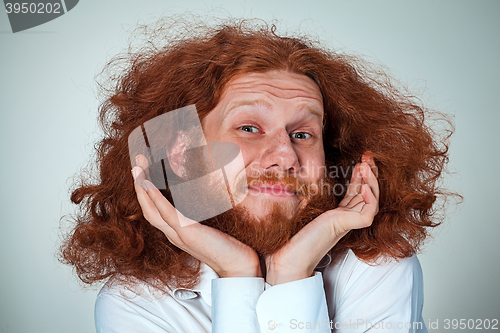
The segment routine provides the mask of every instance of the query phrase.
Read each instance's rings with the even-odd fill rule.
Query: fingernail
[[[140,170],[140,168],[136,166],[137,167],[135,167],[131,170],[132,174],[134,180],[136,180],[138,176],[142,170],[141,168]]]
[[[147,192],[152,189],[153,189],[157,188],[154,185],[154,184],[147,180],[143,180],[141,184],[141,187],[147,191],[145,192]]]

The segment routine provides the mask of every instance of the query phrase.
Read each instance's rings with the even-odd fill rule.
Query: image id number
[[[47,3],[5,3],[7,14],[14,13],[37,13],[44,14],[42,13],[52,14],[50,13],[60,14],[61,7],[60,3],[53,3],[55,4]]]
[[[479,319],[467,319],[469,320],[463,319],[444,319],[444,329],[493,329],[498,330],[498,319],[483,319],[485,320]]]

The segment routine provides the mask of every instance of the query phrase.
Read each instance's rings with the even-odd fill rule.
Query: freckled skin
[[[242,152],[247,175],[256,175],[264,172],[287,173],[308,184],[316,184],[321,176],[320,170],[325,166],[322,134],[323,112],[323,98],[317,85],[308,76],[282,71],[274,70],[263,73],[254,73],[238,76],[230,81],[216,108],[204,119],[203,126],[207,140],[214,142],[231,142],[237,144]],[[289,206],[294,214],[306,204],[306,199],[298,196],[284,198],[262,193],[250,193],[240,205],[259,218],[265,216],[269,209],[269,203],[278,201]]]

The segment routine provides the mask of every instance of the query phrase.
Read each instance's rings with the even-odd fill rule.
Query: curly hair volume
[[[104,72],[110,74],[107,82],[112,84],[100,108],[99,120],[104,136],[97,145],[95,165],[100,175],[95,179],[84,173],[71,195],[71,201],[79,206],[72,231],[66,235],[60,254],[62,262],[74,266],[80,279],[88,285],[116,274],[129,280],[138,279],[163,290],[167,287],[193,286],[198,279],[200,266],[185,253],[170,243],[162,232],[150,225],[143,216],[134,191],[127,141],[129,134],[139,125],[163,113],[195,103],[201,120],[217,105],[226,84],[237,75],[279,69],[308,76],[320,87],[324,101],[324,146],[326,159],[342,170],[347,170],[367,151],[371,151],[377,164],[380,189],[380,210],[370,227],[351,231],[331,250],[338,253],[350,247],[360,259],[371,261],[381,257],[405,258],[416,253],[432,227],[441,224],[436,215],[436,199],[447,194],[438,184],[448,158],[448,138],[452,131],[446,118],[440,132],[433,131],[427,121],[430,114],[417,99],[398,86],[382,71],[373,70],[355,57],[324,49],[305,38],[293,38],[276,35],[275,29],[244,21],[222,24],[214,28],[188,28],[172,38],[172,28],[157,27],[146,35],[153,38],[141,48],[130,51],[108,63]],[[348,183],[350,175],[341,172],[336,175],[338,182]],[[164,45],[151,42],[155,38]]]

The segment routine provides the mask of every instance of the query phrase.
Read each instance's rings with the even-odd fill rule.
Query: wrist
[[[259,264],[255,265],[250,265],[241,269],[235,270],[227,270],[219,272],[217,272],[219,276],[219,277],[223,278],[240,277],[262,277],[262,272]]]
[[[307,278],[313,276],[313,272],[303,271],[286,271],[280,272],[270,269],[267,273],[266,282],[272,286],[285,283],[296,281]]]

